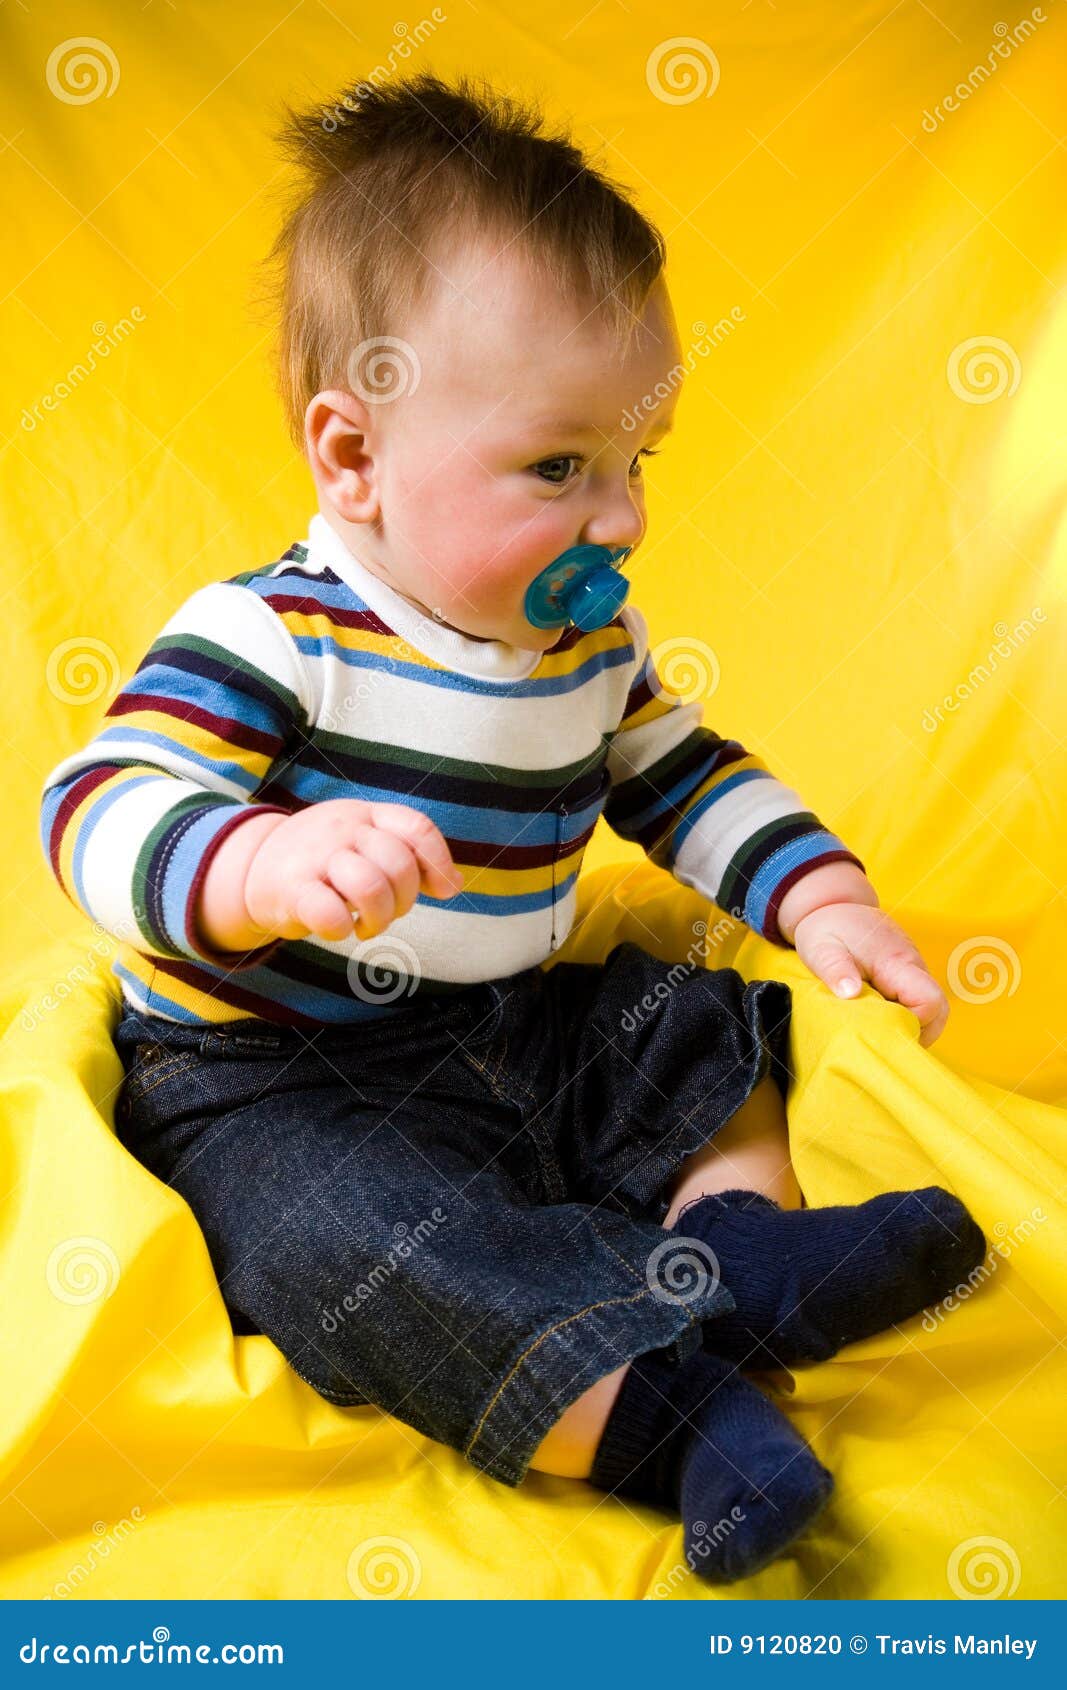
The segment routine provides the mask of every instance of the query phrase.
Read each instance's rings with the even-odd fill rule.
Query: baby
[[[682,355],[664,276],[663,237],[565,138],[546,135],[537,113],[474,83],[419,76],[288,117],[282,140],[304,175],[274,250],[282,285],[280,392],[318,494],[305,539],[192,593],[163,627],[89,745],[54,768],[43,791],[42,845],[63,891],[118,936],[123,1012],[114,1036],[125,1074],[115,1125],[122,1144],[188,1201],[203,1229],[235,1331],[266,1333],[313,1389],[337,1405],[374,1404],[508,1486],[535,1470],[580,1478],[680,1516],[690,1565],[713,1583],[747,1577],[807,1527],[831,1491],[830,1475],[749,1372],[823,1359],[937,1301],[984,1257],[984,1237],[961,1203],[939,1187],[883,1194],[857,1207],[805,1209],[790,1164],[786,1118],[791,997],[784,983],[665,962],[626,941],[598,965],[549,959],[573,927],[577,873],[598,816],[675,878],[804,961],[834,989],[868,980],[917,1014],[927,1043],[941,1030],[945,1001],[907,936],[882,912],[859,859],[739,741],[722,739],[657,674],[642,613],[624,600],[646,528],[642,463],[672,427]]]

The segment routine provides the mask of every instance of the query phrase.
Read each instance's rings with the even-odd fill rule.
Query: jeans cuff
[[[540,1443],[567,1408],[600,1379],[641,1354],[681,1343],[689,1355],[702,1338],[701,1321],[721,1311],[729,1294],[714,1280],[686,1301],[646,1287],[587,1306],[532,1341],[490,1395],[463,1453],[471,1464],[510,1487],[520,1484]]]

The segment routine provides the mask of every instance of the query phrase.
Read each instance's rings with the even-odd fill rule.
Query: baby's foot
[[[908,1319],[961,1284],[982,1260],[987,1246],[981,1230],[959,1199],[936,1185],[921,1190],[883,1193],[860,1205],[784,1210],[758,1192],[738,1190],[698,1198],[679,1214],[673,1233],[699,1238],[716,1257],[723,1285],[734,1295],[735,1311],[704,1320],[704,1347],[724,1359],[755,1368],[827,1359],[841,1347]]]
[[[600,1440],[589,1481],[596,1486],[675,1510],[683,1520],[686,1561],[693,1570],[710,1583],[730,1583],[755,1573],[779,1555],[821,1510],[833,1487],[832,1477],[772,1401],[727,1362],[698,1349],[682,1365],[669,1360],[664,1349],[646,1353],[631,1363]]]

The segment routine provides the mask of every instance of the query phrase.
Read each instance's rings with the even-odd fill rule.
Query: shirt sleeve
[[[228,834],[254,813],[292,813],[292,804],[251,801],[271,768],[308,725],[307,682],[296,644],[280,619],[250,586],[218,581],[194,592],[167,622],[130,679],[108,706],[104,725],[87,747],[64,758],[48,775],[41,795],[40,834],[45,857],[63,892],[94,921],[148,955],[206,962],[232,970],[258,966],[284,942],[280,937],[248,952],[218,952],[202,941],[195,919],[200,890],[212,857]]]
[[[772,774],[764,762],[735,739],[724,739],[702,723],[699,699],[687,703],[664,683],[649,652],[647,623],[641,611],[630,604],[619,615],[633,638],[635,666],[619,728],[610,736],[607,765],[612,782],[603,817],[619,836],[642,846],[649,859],[775,944],[790,946],[778,924],[778,909],[787,891],[806,874],[828,862],[848,860],[864,871],[862,861],[805,806],[801,797]]]

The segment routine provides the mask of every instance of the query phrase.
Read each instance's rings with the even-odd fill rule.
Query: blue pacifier
[[[612,565],[627,557],[633,548],[610,549],[596,544],[582,544],[565,550],[531,582],[524,599],[524,612],[531,625],[547,629],[562,626],[572,620],[582,631],[592,631],[607,625],[615,616],[628,596],[630,584]]]

